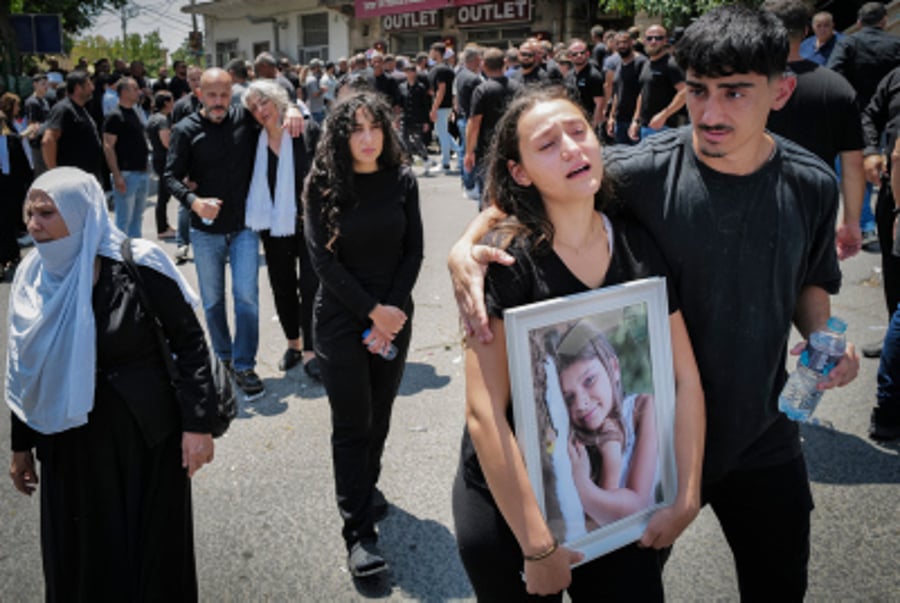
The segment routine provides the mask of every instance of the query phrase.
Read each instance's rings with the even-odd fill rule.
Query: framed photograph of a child
[[[651,278],[506,310],[504,314],[516,434],[536,496],[551,530],[561,544],[584,553],[586,562],[639,539],[655,510],[673,504],[678,486],[673,442],[675,392],[665,279]]]

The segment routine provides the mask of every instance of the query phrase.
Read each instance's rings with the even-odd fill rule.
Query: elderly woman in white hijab
[[[290,102],[284,89],[273,80],[255,80],[242,95],[242,102],[261,126],[254,166],[246,207],[245,225],[261,235],[269,279],[279,320],[287,341],[287,348],[278,365],[280,370],[287,371],[302,361],[305,372],[316,381],[320,379],[318,363],[313,350],[312,321],[312,304],[319,282],[308,254],[302,230],[303,220],[301,198],[304,180],[308,172],[320,132],[318,124],[310,119],[301,135],[292,139],[283,129],[283,119]]]
[[[8,356],[5,395],[12,414],[12,460],[10,473],[16,488],[29,496],[39,485],[32,450],[40,462],[41,540],[47,600],[131,601],[142,600],[196,600],[197,588],[193,546],[190,477],[214,456],[208,421],[215,411],[208,352],[202,330],[192,309],[197,297],[164,252],[148,241],[133,240],[130,247],[147,295],[176,359],[178,378],[173,385],[167,373],[154,328],[122,260],[121,246],[126,237],[108,218],[104,194],[93,176],[75,168],[58,168],[41,175],[30,188],[25,203],[26,223],[37,248],[21,262],[10,292]]]

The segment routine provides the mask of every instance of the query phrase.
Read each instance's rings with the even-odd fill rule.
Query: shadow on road
[[[800,429],[810,480],[814,482],[832,484],[900,484],[900,449],[895,445],[880,446],[860,437],[821,426],[801,425]]]
[[[390,566],[390,572],[380,580],[357,580],[353,582],[360,595],[369,598],[384,598],[390,595],[394,588],[399,589],[403,598],[419,601],[444,601],[455,599],[471,598],[473,593],[458,556],[455,537],[445,526],[432,519],[421,519],[391,504],[389,516],[379,524],[379,545]]]
[[[433,389],[439,389],[448,385],[451,380],[449,376],[437,374],[434,367],[429,364],[414,362],[407,362],[398,395],[405,396],[412,396],[424,390]]]

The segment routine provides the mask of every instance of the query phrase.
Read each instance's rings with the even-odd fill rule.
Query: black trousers
[[[427,148],[424,137],[423,124],[417,123],[410,123],[408,124],[404,122],[402,131],[403,135],[403,140],[406,150],[410,157],[417,155],[425,161],[429,159]]]
[[[810,547],[810,514],[814,506],[804,459],[802,455],[784,464],[765,468],[732,472],[723,479],[703,486],[703,500],[710,504],[718,519],[734,556],[742,602],[769,601],[803,601],[808,585],[807,575]]]
[[[882,180],[877,199],[875,216],[882,259],[882,269],[883,287],[887,309],[887,315],[889,321],[900,302],[900,259],[892,254],[893,246],[894,201],[889,179],[885,176]]]
[[[314,298],[319,282],[310,260],[303,236],[299,229],[294,235],[286,237],[274,237],[264,230],[261,235],[270,283],[279,320],[287,340],[299,339],[302,330],[304,351],[313,351],[312,315]]]
[[[167,204],[171,197],[162,175],[164,170],[164,166],[153,165],[154,169],[158,177],[158,182],[157,197],[155,211],[155,221],[158,234],[163,233],[170,228],[167,217]]]
[[[332,428],[331,442],[337,504],[344,523],[342,533],[348,549],[359,540],[376,538],[372,504],[372,496],[381,472],[381,459],[389,429],[393,403],[399,388],[410,342],[413,307],[411,300],[404,309],[409,319],[392,343],[399,349],[397,355],[391,362],[369,352],[362,342],[362,332],[370,325],[350,315],[333,315],[325,322],[320,322],[317,315],[315,349],[319,359],[322,377],[331,408]]]
[[[461,559],[479,602],[562,601],[562,594],[542,597],[528,594],[521,576],[524,564],[520,547],[489,492],[466,481],[460,467],[453,486],[453,513],[458,546]],[[669,550],[642,549],[633,544],[600,557],[573,570],[571,586],[566,590],[573,602],[642,602],[663,601],[662,566]]]

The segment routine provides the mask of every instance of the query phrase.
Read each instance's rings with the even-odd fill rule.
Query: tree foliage
[[[74,57],[85,57],[90,64],[101,58],[115,59],[120,58],[143,61],[148,73],[155,74],[166,62],[167,49],[162,46],[162,40],[158,30],[154,30],[145,36],[138,34],[129,34],[124,42],[121,38],[108,39],[102,36],[90,36],[78,39],[74,43],[70,55]]]
[[[734,0],[598,0],[598,7],[601,12],[615,12],[625,16],[632,16],[640,12],[648,14],[661,16],[666,26],[686,25],[694,18],[718,6],[734,3]],[[740,3],[752,6],[759,6],[763,0],[741,0]]]

